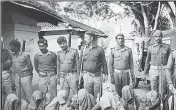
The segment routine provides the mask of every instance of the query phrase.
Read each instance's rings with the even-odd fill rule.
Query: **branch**
[[[157,13],[155,18],[155,22],[153,30],[156,30],[158,22],[158,18],[160,14],[161,6],[161,5],[160,1],[159,1]]]

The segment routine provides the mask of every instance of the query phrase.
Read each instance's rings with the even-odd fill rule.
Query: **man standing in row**
[[[39,75],[39,90],[42,92],[47,93],[45,92],[50,93],[51,97],[52,100],[55,96],[56,98],[57,92],[57,80],[58,74],[56,77],[56,67],[57,57],[55,53],[50,51],[47,49],[48,45],[47,40],[45,39],[39,39],[38,42],[37,41],[40,51],[40,52],[35,55],[34,58],[34,65],[35,69]]]
[[[102,48],[98,46],[94,43],[95,39],[95,34],[87,32],[85,34],[84,40],[86,41],[86,45],[81,49],[81,53],[79,67],[83,69],[79,71],[82,72],[84,81],[84,88],[91,94],[96,98],[98,93],[100,93],[101,77],[101,68],[103,68],[103,72],[107,78],[108,73],[107,69],[107,65],[105,55],[103,48]]]
[[[21,45],[19,41],[17,40],[12,40],[10,43],[10,50],[13,52],[12,57],[12,73],[16,74],[15,75],[15,83],[17,96],[20,98],[20,97],[27,100],[29,102],[32,95],[32,87],[31,83],[32,81],[32,77],[33,73],[32,75],[33,68],[31,60],[29,54],[26,53],[21,51]],[[21,89],[21,93],[20,91]]]
[[[170,54],[169,59],[168,57],[167,70],[168,68],[166,75],[167,80],[169,87],[170,92],[171,90],[172,95],[169,99],[168,101],[169,105],[170,105],[169,110],[175,110],[176,108],[176,98],[175,100],[176,97],[173,95],[176,95],[175,92],[176,94],[176,50],[173,50]]]
[[[166,78],[166,67],[168,60],[169,54],[170,56],[171,49],[170,45],[162,43],[162,39],[163,35],[161,30],[155,30],[152,34],[152,35],[155,39],[155,43],[152,45],[148,47],[147,56],[144,71],[145,74],[148,74],[149,72],[149,76],[151,83],[151,89],[156,91],[160,93],[161,93],[163,90],[162,95],[166,95],[167,89],[166,83],[167,85]],[[159,84],[159,79],[162,77],[163,80],[162,81],[163,82],[161,85],[161,82]],[[162,74],[161,72],[162,70]],[[161,68],[162,67],[164,68]]]
[[[68,47],[67,42],[65,37],[59,37],[57,40],[57,42],[61,48],[62,50],[58,52],[57,53],[57,72],[59,75],[60,79],[60,83],[61,89],[67,90],[69,94],[70,88],[75,96],[76,93],[77,95],[78,89],[78,75],[79,77],[78,71],[79,55],[77,50],[72,48]]]
[[[116,36],[117,46],[117,47],[111,49],[110,55],[109,58],[109,71],[111,75],[111,77],[115,83],[116,91],[119,95],[120,96],[122,96],[122,92],[121,92],[123,87],[126,85],[131,85],[133,88],[133,83],[132,81],[134,77],[134,75],[133,68],[134,70],[133,59],[132,50],[124,45],[124,40],[125,42],[124,35],[121,33],[120,33]]]

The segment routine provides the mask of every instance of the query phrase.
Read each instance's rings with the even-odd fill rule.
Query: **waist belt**
[[[97,77],[101,75],[100,72],[93,73],[85,71],[81,72],[84,74],[86,74],[93,77]]]
[[[161,66],[159,66],[151,65],[150,68],[153,69],[161,69]],[[166,69],[168,67],[165,65],[163,65],[163,69]]]
[[[71,75],[78,74],[75,72],[60,72],[60,76],[62,77]]]
[[[114,69],[114,72],[121,73],[128,73],[129,71],[129,69],[123,70]]]
[[[42,77],[51,76],[55,76],[57,74],[54,72],[39,72],[39,76]]]
[[[20,75],[22,77],[30,76],[32,74],[29,72],[24,72],[20,73],[16,73],[16,75]]]

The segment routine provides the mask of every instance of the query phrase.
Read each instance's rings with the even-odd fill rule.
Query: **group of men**
[[[21,105],[26,105],[26,109],[33,110],[43,109],[50,110],[54,110],[59,108],[59,110],[72,110],[76,109],[83,110],[97,110],[101,109],[106,110],[135,110],[141,107],[133,90],[134,78],[134,67],[132,50],[124,45],[125,39],[122,33],[116,35],[117,46],[111,49],[108,64],[106,60],[104,49],[95,44],[95,34],[90,32],[86,32],[84,38],[86,45],[81,48],[80,56],[76,49],[71,48],[67,45],[67,41],[65,37],[58,37],[57,42],[62,49],[57,54],[47,49],[48,43],[46,39],[39,39],[37,43],[40,50],[34,57],[34,66],[35,70],[39,75],[39,87],[37,91],[33,92],[32,86],[33,68],[29,54],[21,51],[21,43],[17,40],[12,40],[10,43],[10,49],[13,53],[12,55],[5,49],[1,48],[2,56],[1,55],[2,63],[2,86],[5,93],[10,96],[4,99],[5,104],[4,105],[5,110],[9,110],[13,109],[13,104],[23,106]],[[163,97],[166,93],[167,87],[166,77],[168,81],[169,89],[171,92],[175,91],[173,84],[172,77],[171,72],[176,75],[174,67],[175,65],[176,51],[172,51],[169,45],[162,43],[162,33],[159,29],[152,33],[156,40],[155,44],[149,46],[144,74],[149,74],[151,82],[151,93],[162,93]],[[15,74],[16,95],[12,93],[12,89],[11,74],[9,73]],[[17,100],[25,100],[27,104],[19,104]],[[57,84],[60,84],[60,91],[57,93]],[[110,85],[105,83],[108,79],[110,75]],[[158,82],[162,76],[162,84]],[[113,92],[111,83],[115,85]],[[81,89],[81,83],[83,83],[83,87]],[[108,71],[108,66],[109,68],[109,74]],[[12,98],[14,98],[12,102]]]

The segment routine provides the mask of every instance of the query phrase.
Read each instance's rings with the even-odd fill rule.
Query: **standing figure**
[[[17,40],[12,40],[10,43],[10,48],[13,53],[12,56],[12,73],[15,74],[15,84],[17,96],[20,98],[25,99],[29,102],[32,95],[32,84],[31,86],[32,82],[32,77],[33,73],[32,75],[33,68],[32,63],[30,57],[30,55],[26,53],[21,51],[21,45],[19,41]],[[21,93],[20,91],[21,89]]]
[[[172,95],[169,100],[169,110],[173,110],[171,108],[172,105],[176,110],[176,105],[174,105],[174,102],[176,104],[176,50],[173,50],[170,54],[169,58],[168,59],[167,68],[166,79],[167,77],[167,82],[169,86],[169,90],[171,91]]]
[[[79,55],[77,50],[72,48],[68,47],[67,42],[65,37],[59,37],[57,40],[57,42],[61,48],[62,50],[58,52],[57,53],[57,71],[59,75],[60,79],[60,83],[61,89],[67,90],[69,93],[70,89],[71,89],[73,93],[73,95],[77,94],[78,90],[78,75],[79,77],[78,71]],[[70,99],[71,101],[71,98]]]
[[[87,32],[85,34],[84,40],[86,41],[86,45],[81,49],[81,53],[79,66],[82,70],[79,71],[82,73],[82,74],[84,82],[84,88],[91,94],[96,98],[98,93],[100,93],[101,77],[101,73],[104,73],[106,77],[105,76],[105,80],[107,80],[108,71],[107,70],[107,65],[105,55],[103,48],[100,47],[94,43],[95,39],[95,34]]]
[[[169,55],[171,50],[170,45],[162,43],[162,39],[163,35],[161,30],[155,30],[152,34],[152,35],[155,39],[155,43],[154,44],[149,46],[148,48],[146,61],[145,65],[144,72],[145,75],[149,73],[149,77],[151,84],[151,90],[154,90],[159,92],[160,94],[162,90],[162,94],[165,95],[167,91],[166,84],[166,67],[168,60]],[[163,79],[160,83],[159,79],[161,78]],[[161,76],[162,74],[162,78]],[[162,85],[161,83],[162,81]]]
[[[2,91],[3,89],[2,93],[3,91],[2,96],[3,97],[2,100],[3,100],[2,103],[2,107],[3,107],[5,99],[6,96],[12,93],[12,82],[10,69],[12,65],[12,59],[10,53],[7,49],[4,49],[3,40],[1,36],[1,62],[2,78]]]
[[[116,36],[117,46],[117,47],[112,48],[110,53],[109,60],[109,69],[110,69],[109,71],[111,75],[111,77],[114,81],[115,82],[116,92],[120,95],[118,96],[122,96],[122,91],[121,93],[122,88],[126,85],[128,85],[130,84],[132,87],[133,85],[132,81],[134,77],[134,73],[133,71],[134,67],[133,60],[132,50],[124,45],[124,40],[125,42],[124,35],[121,33],[120,33]]]
[[[41,51],[34,56],[34,63],[35,69],[39,75],[39,90],[42,92],[47,93],[45,92],[50,93],[51,97],[52,100],[55,96],[56,98],[57,90],[57,76],[59,75],[56,75],[56,64],[57,60],[56,62],[57,57],[55,53],[50,51],[47,49],[48,45],[47,40],[45,39],[39,39],[38,41],[38,45],[40,50]]]

